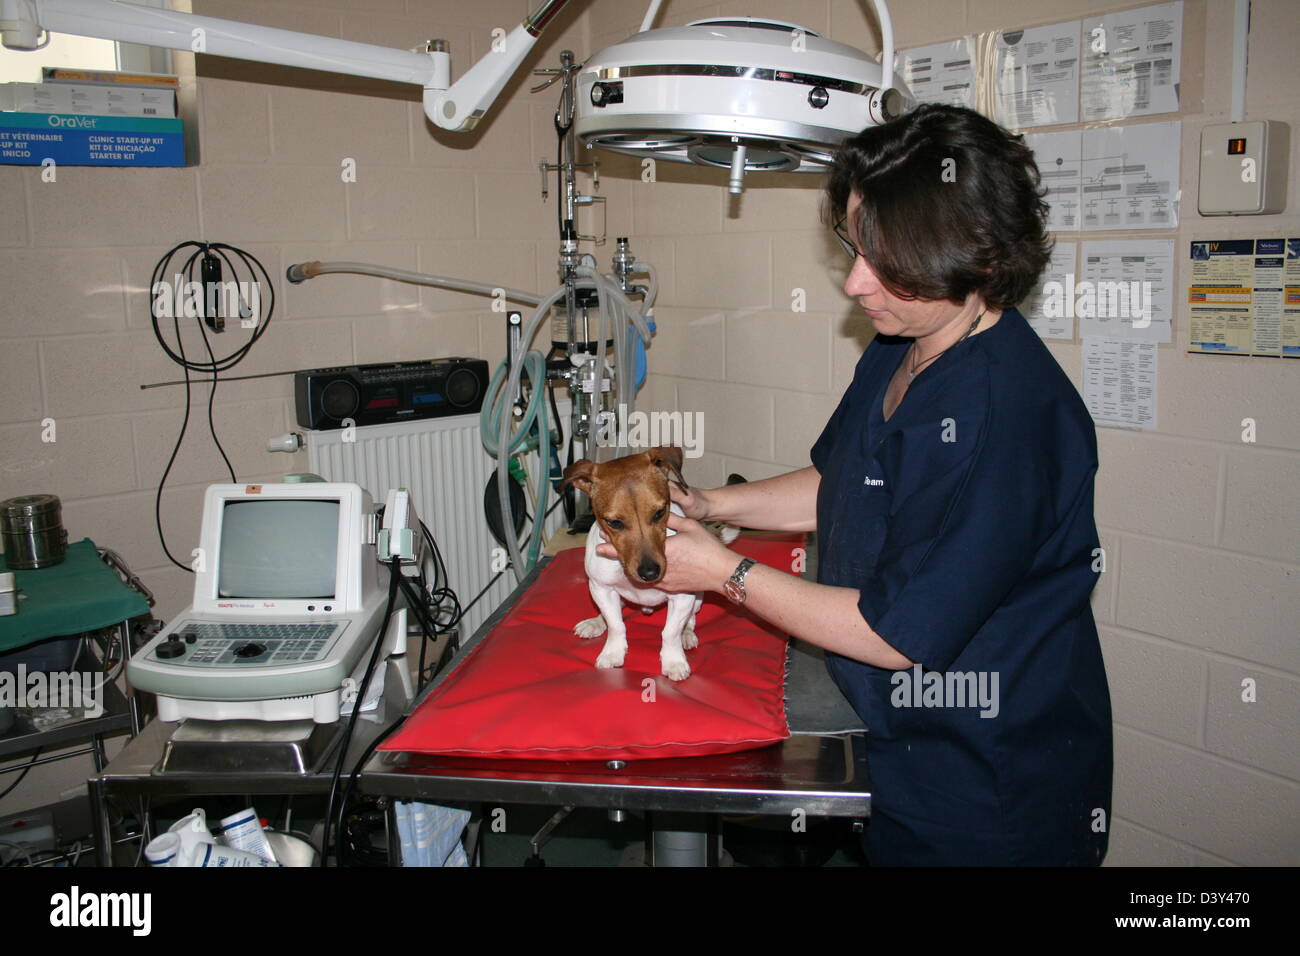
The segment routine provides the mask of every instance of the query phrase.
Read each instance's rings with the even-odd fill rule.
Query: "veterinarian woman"
[[[811,451],[812,466],[770,480],[675,495],[691,519],[721,519],[752,528],[817,530],[818,584],[761,565],[749,569],[694,521],[673,519],[665,590],[722,590],[728,578],[743,576],[745,606],[802,640],[825,648],[830,674],[865,723],[874,805],[864,844],[873,865],[1098,865],[1105,853],[1110,822],[1112,747],[1109,693],[1089,598],[1102,565],[1093,512],[1096,443],[1093,423],[1073,385],[1015,307],[1033,291],[1050,255],[1037,169],[1022,140],[971,110],[931,105],[852,138],[838,156],[827,190],[837,235],[854,261],[844,289],[865,310],[877,335],[859,361],[852,383]]]

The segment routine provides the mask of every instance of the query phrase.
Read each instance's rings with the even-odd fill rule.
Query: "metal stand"
[[[319,767],[322,759],[333,747],[342,734],[344,721],[323,725],[308,721],[267,722],[246,720],[224,721],[185,720],[165,744],[163,755],[156,771],[159,775],[210,772],[307,774]]]
[[[154,719],[104,770],[88,781],[99,866],[112,866],[110,798],[115,797],[174,797],[194,795],[320,794],[328,791],[332,777],[332,745],[345,721],[308,727],[305,722],[187,722],[177,725]],[[408,664],[405,657],[390,657],[385,666],[385,691],[381,708],[374,714],[360,714],[344,765],[349,771],[372,741],[410,705],[401,671]],[[151,831],[148,812],[141,821],[145,840]]]

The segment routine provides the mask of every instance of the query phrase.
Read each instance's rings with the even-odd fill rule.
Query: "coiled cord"
[[[183,369],[185,381],[185,407],[181,428],[157,488],[155,500],[155,522],[163,551],[173,564],[192,574],[194,568],[177,560],[167,546],[161,523],[161,500],[163,488],[173,466],[188,426],[191,408],[191,372],[212,376],[207,413],[210,433],[233,483],[237,478],[217,435],[212,414],[219,375],[240,363],[267,329],[274,309],[275,293],[269,274],[260,261],[252,254],[226,244],[188,241],[176,245],[159,260],[152,273],[149,291],[151,321],[155,337],[163,351]],[[221,313],[207,314],[211,307],[213,286],[219,284],[222,294],[230,283],[234,283],[236,311],[243,327],[251,327],[252,333],[242,345],[223,357],[217,359],[208,336],[209,323],[217,331]],[[180,323],[182,317],[195,320],[207,353],[207,361],[189,359],[185,352]],[[171,347],[164,336],[159,320],[171,318],[176,348]],[[222,262],[233,279],[226,281],[203,275],[207,269],[220,276]],[[172,261],[187,250],[189,255],[173,274]],[[234,260],[238,260],[249,279],[240,281],[241,272]],[[201,298],[195,303],[194,290],[201,290]],[[169,277],[175,278],[170,286],[164,281]],[[245,287],[254,293],[250,296],[245,295]]]

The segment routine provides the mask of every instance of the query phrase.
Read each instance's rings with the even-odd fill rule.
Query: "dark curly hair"
[[[925,103],[896,121],[868,128],[845,142],[837,154],[826,191],[825,213],[830,223],[843,220],[852,193],[862,198],[856,224],[858,249],[888,290],[901,298],[962,302],[974,291],[992,308],[1013,308],[1027,297],[1049,260],[1052,244],[1045,227],[1048,210],[1037,165],[1024,140],[971,109]]]

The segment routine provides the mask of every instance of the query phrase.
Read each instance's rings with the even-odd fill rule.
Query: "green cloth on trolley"
[[[21,596],[17,598],[17,614],[0,616],[0,654],[49,638],[73,635],[113,625],[148,612],[149,606],[144,596],[124,583],[115,571],[100,558],[95,543],[88,537],[67,547],[64,561],[47,568],[15,571],[15,584]],[[0,571],[10,570],[0,554]]]

